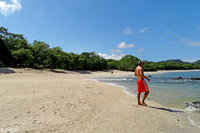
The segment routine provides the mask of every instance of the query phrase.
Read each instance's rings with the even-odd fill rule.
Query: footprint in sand
[[[37,124],[35,123],[39,120],[34,120],[32,124]]]
[[[31,113],[31,111],[26,112],[29,113]]]
[[[16,119],[24,115],[22,114],[19,115],[14,117],[14,119]]]
[[[15,124],[15,126],[21,126],[19,124]]]
[[[44,107],[43,105],[40,109],[39,107],[40,110],[44,108]]]
[[[69,103],[66,104],[67,108],[72,109],[76,107],[76,105]]]
[[[58,108],[54,110],[53,109],[54,115],[56,115],[58,110],[60,110],[60,108]]]

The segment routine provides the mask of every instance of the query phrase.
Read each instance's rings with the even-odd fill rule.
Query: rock
[[[197,102],[185,102],[185,104],[187,107],[191,106],[196,108],[200,108],[200,101],[195,101]]]
[[[196,77],[192,78],[189,79],[193,80],[200,80],[200,78]]]
[[[179,76],[175,79],[184,79],[180,76]]]
[[[180,76],[176,77],[178,78],[173,78],[173,80],[178,80],[176,79],[180,80],[178,79],[191,80],[200,80],[200,78],[198,77],[187,78],[183,78]]]

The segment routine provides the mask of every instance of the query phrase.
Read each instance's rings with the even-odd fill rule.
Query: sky
[[[64,52],[73,52],[79,54],[83,52],[93,52],[105,58],[120,59],[125,55],[132,55],[137,57],[142,60],[153,61],[161,61],[171,59],[180,59],[184,61],[192,62],[200,59],[200,7],[199,9],[200,0],[56,0],[0,0],[0,26],[7,28],[9,32],[21,34],[31,43],[35,40],[46,42],[51,47],[60,46]]]

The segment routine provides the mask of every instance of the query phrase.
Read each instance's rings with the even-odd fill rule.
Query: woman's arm
[[[142,68],[140,71],[140,73],[141,77],[147,79],[149,82],[150,80],[150,79],[144,75],[144,72]]]

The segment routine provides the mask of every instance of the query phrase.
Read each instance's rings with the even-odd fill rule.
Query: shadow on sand
[[[75,73],[84,74],[93,74],[91,72],[87,71],[82,71],[84,70],[80,71],[72,71],[58,70],[51,70],[51,72],[65,74]]]
[[[0,74],[7,74],[14,73],[16,72],[8,68],[0,68]]]
[[[93,74],[91,72],[87,71],[76,71],[79,72],[81,74]]]
[[[170,112],[174,112],[179,113],[177,112],[182,113],[185,111],[183,111],[173,109],[171,109],[160,107],[146,106],[145,107],[156,109]]]
[[[51,72],[58,73],[67,74],[67,72],[59,70],[51,70]]]

